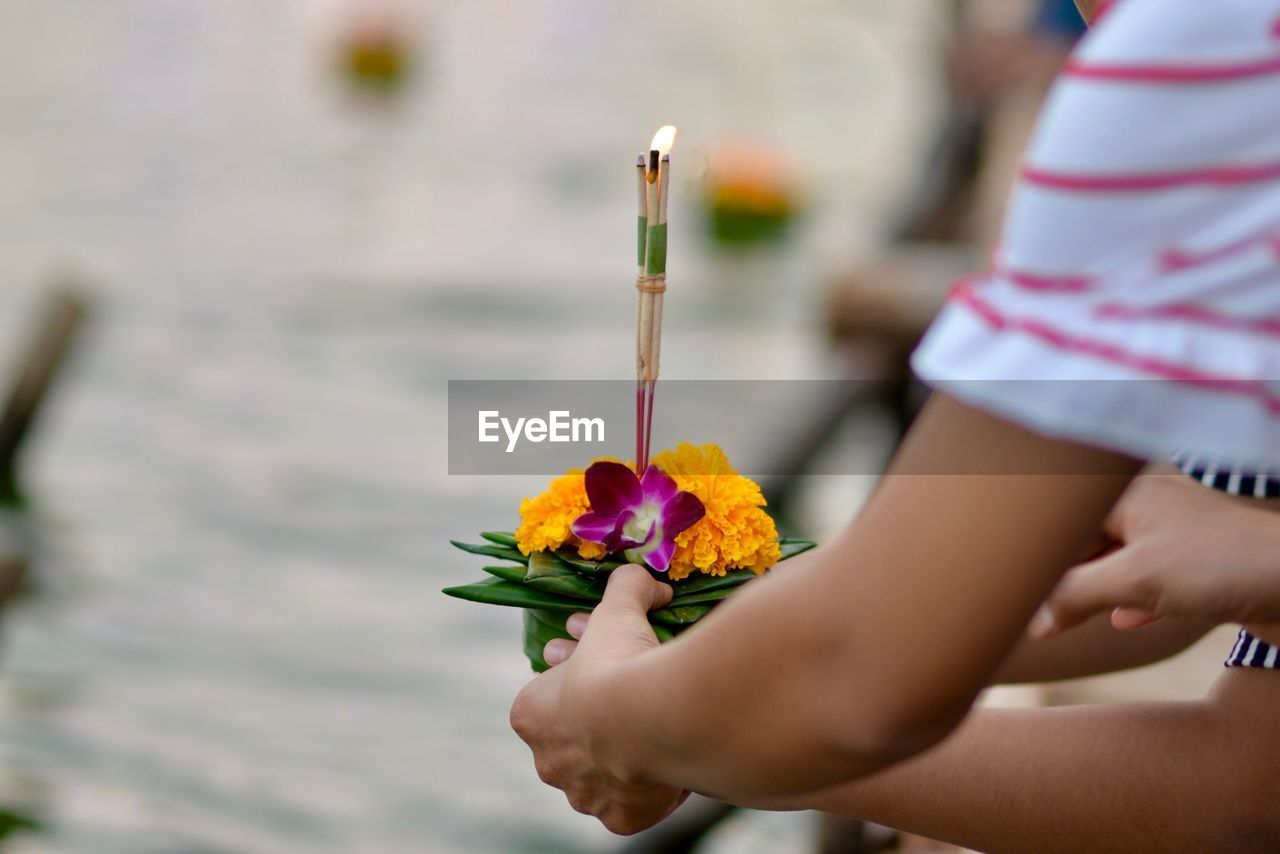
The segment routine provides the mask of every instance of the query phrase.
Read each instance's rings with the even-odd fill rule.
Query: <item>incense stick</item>
[[[653,281],[654,288],[650,293],[649,344],[647,385],[646,422],[644,432],[644,457],[647,462],[651,452],[652,423],[657,380],[659,374],[664,293],[666,285],[667,210],[670,164],[669,156],[663,155],[659,162],[657,223],[655,230],[655,243]]]
[[[639,354],[638,365],[638,382],[642,387],[641,419],[637,425],[640,436],[640,448],[637,467],[641,472],[647,467],[650,447],[652,417],[653,387],[658,377],[657,342],[660,335],[660,314],[662,293],[665,289],[666,223],[662,205],[663,187],[669,161],[659,159],[657,151],[651,151],[646,176],[646,201],[647,217],[645,265],[637,280],[639,294],[638,335]]]
[[[645,455],[645,425],[647,421],[644,387],[644,376],[645,354],[643,339],[645,292],[637,288],[636,383],[636,419],[635,423],[636,439],[635,459],[638,472]],[[646,255],[648,221],[646,159],[643,154],[637,157],[638,199],[639,204],[637,232],[637,283],[644,276]]]
[[[637,278],[637,472],[644,472],[649,460],[655,390],[659,367],[663,294],[666,288],[667,208],[670,162],[669,155],[655,147],[638,160],[637,166],[644,168],[641,186],[643,212],[643,251],[637,254],[641,263]],[[657,147],[661,138],[666,137],[664,148],[669,148],[676,130],[670,126],[662,128],[653,140]]]

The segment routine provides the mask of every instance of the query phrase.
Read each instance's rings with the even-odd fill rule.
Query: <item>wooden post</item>
[[[0,419],[0,499],[9,503],[21,503],[17,474],[17,463],[21,450],[44,400],[61,367],[87,312],[87,299],[71,285],[58,288],[46,299],[42,315],[32,339],[16,367]]]

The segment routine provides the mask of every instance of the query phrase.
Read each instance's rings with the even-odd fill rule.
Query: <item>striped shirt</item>
[[[1255,471],[1280,471],[1280,0],[1118,0],[1077,48],[1052,90],[1026,153],[990,272],[960,282],[912,359],[920,378],[960,399],[1042,433],[1150,459],[1188,449],[1204,458],[1233,459]]]
[[[1280,497],[1280,476],[1249,472],[1238,466],[1226,465],[1185,454],[1175,456],[1175,462],[1185,474],[1196,479],[1206,486],[1235,495],[1268,498]],[[1224,663],[1225,667],[1248,667],[1280,669],[1280,647],[1271,645],[1254,636],[1242,627],[1231,651]]]

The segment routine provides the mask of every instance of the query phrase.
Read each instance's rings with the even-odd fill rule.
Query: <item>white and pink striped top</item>
[[[1256,466],[1280,467],[1280,0],[1118,0],[1084,40],[1053,88],[1024,159],[991,272],[960,282],[912,359],[920,378],[982,408],[1043,433],[1151,458],[1182,450]]]

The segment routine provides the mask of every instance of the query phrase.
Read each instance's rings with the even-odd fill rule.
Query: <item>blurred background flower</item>
[[[709,238],[730,250],[782,244],[789,234],[791,223],[802,207],[799,187],[782,153],[770,148],[738,142],[725,143],[711,151],[702,193]]]

